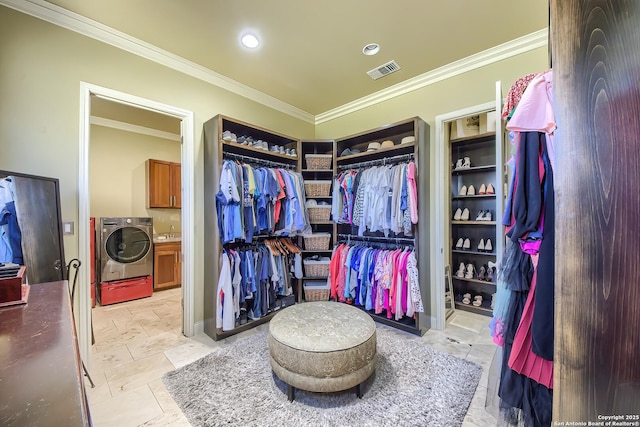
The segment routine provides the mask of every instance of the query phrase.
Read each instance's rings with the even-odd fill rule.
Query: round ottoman
[[[368,314],[357,308],[342,303],[321,301],[297,304],[289,307],[276,314],[271,320],[269,326],[269,346],[271,367],[276,375],[288,385],[288,399],[293,402],[295,388],[315,392],[331,392],[340,391],[355,387],[358,397],[362,397],[361,384],[375,371],[376,357],[376,330],[375,323]]]

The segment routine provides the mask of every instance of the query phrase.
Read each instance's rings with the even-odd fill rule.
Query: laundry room
[[[90,216],[94,233],[88,233],[96,239],[92,242],[95,264],[92,279],[92,304],[106,305],[150,296],[154,291],[181,286],[181,204],[180,177],[181,167],[180,120],[136,107],[94,97],[91,104],[91,117],[89,163]]]

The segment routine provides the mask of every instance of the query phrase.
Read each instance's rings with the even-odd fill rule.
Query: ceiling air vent
[[[401,69],[401,67],[393,60],[373,69],[367,72],[367,73],[372,79],[376,80]]]

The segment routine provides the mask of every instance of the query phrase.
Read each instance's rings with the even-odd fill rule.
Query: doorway
[[[101,99],[131,107],[157,113],[180,120],[181,158],[181,188],[182,204],[180,216],[182,231],[182,306],[183,310],[182,333],[189,338],[195,334],[194,305],[194,244],[193,240],[194,216],[193,208],[194,190],[194,147],[193,112],[121,92],[87,83],[81,81],[80,106],[79,172],[78,252],[80,259],[90,260],[90,241],[89,237],[90,219],[89,162],[91,115],[92,99]],[[91,298],[89,286],[80,286],[78,294],[78,339],[82,360],[91,361]],[[81,283],[90,283],[90,268],[81,270]]]

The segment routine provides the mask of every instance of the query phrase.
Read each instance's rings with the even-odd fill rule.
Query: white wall
[[[179,142],[152,136],[96,125],[91,125],[90,167],[90,215],[97,217],[120,217],[129,216],[154,218],[154,233],[158,234],[168,232],[173,224],[176,232],[180,232],[180,209],[146,209],[146,172],[145,163],[147,159],[162,160],[181,163],[181,147]]]

